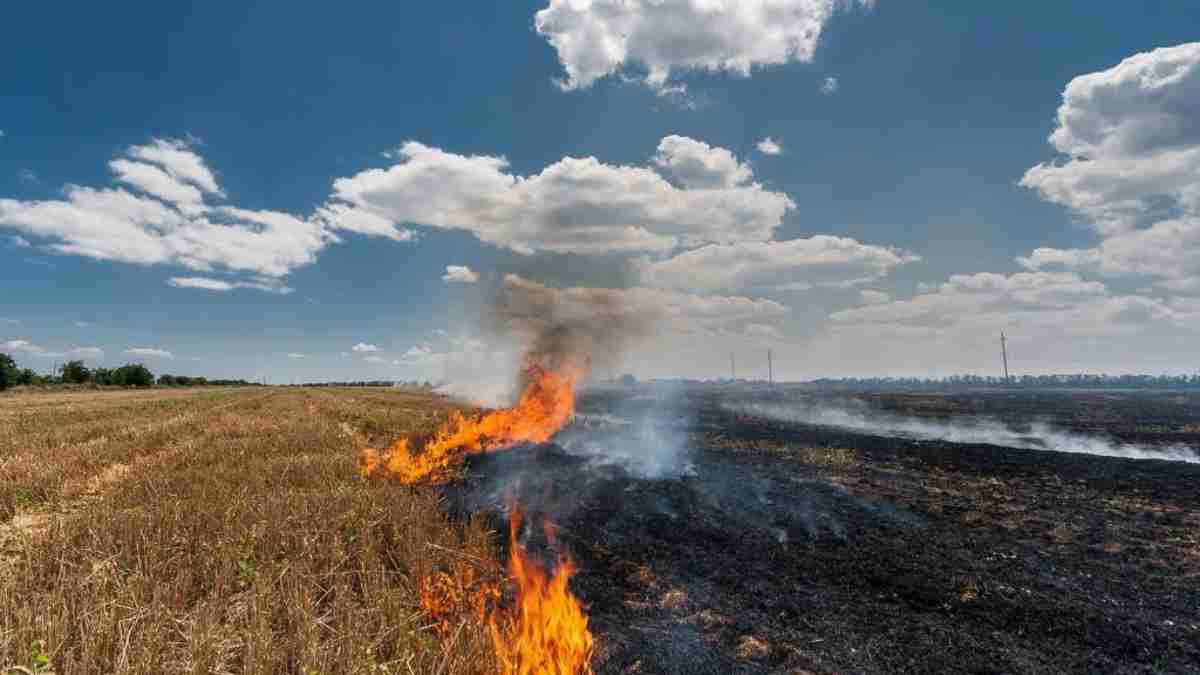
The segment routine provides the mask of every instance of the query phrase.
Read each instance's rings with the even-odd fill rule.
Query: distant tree
[[[91,381],[92,375],[90,371],[80,359],[66,362],[62,367],[62,379],[64,383],[82,384]]]
[[[122,386],[145,387],[153,386],[155,378],[152,372],[142,364],[128,364],[115,370],[113,376],[114,384]]]
[[[115,384],[114,379],[114,371],[110,369],[98,367],[92,371],[92,379],[95,384],[100,385],[109,386]]]
[[[28,386],[37,383],[40,378],[39,377],[36,372],[28,368],[26,368],[19,371],[16,380],[16,384]]]
[[[184,379],[168,374],[162,374],[157,379],[157,384],[161,386],[174,386],[181,383],[177,381],[180,379]]]
[[[0,353],[0,391],[17,384],[18,373],[14,359],[9,355],[4,353]]]

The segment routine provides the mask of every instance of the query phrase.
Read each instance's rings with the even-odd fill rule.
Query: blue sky
[[[1200,10],[1181,3],[869,3],[796,0],[768,19],[749,1],[703,17],[691,2],[582,4],[542,0],[524,3],[298,5],[278,2],[75,8],[11,7],[0,58],[0,342],[23,364],[43,370],[73,354],[105,366],[143,359],[157,371],[291,380],[382,378],[466,379],[507,341],[486,318],[511,273],[579,300],[565,289],[624,289],[629,312],[653,326],[611,366],[646,376],[719,376],[732,349],[752,369],[772,347],[781,375],[992,373],[995,332],[1009,331],[1016,365],[1027,371],[1193,371],[1200,306],[1200,246],[1200,131],[1185,120],[1200,108],[1200,58],[1194,45]],[[96,205],[78,190],[127,194],[141,206]],[[448,265],[470,267],[473,283],[444,281]],[[166,210],[148,220],[129,219],[148,200]],[[766,137],[782,146],[777,155],[758,149]]]

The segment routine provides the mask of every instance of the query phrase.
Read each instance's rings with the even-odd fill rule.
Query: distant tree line
[[[288,385],[292,386],[313,387],[391,387],[429,391],[434,390],[438,386],[428,381],[413,380],[409,381],[377,380],[367,381],[323,382],[317,382]]]
[[[1200,374],[1166,375],[1133,374],[1119,375],[1076,373],[1072,374],[1028,375],[1012,376],[1007,380],[1001,376],[953,375],[942,378],[827,378],[815,380],[811,383],[823,388],[863,390],[886,390],[893,389],[938,391],[984,387],[1036,389],[1071,388],[1156,389],[1200,389]]]
[[[50,375],[40,374],[28,368],[19,368],[11,355],[0,353],[0,390],[15,386],[41,386],[55,384],[91,384],[100,386],[147,387],[157,384],[161,386],[251,386],[255,384],[242,380],[218,379],[211,380],[203,377],[181,376],[165,374],[156,377],[144,364],[134,363],[111,369],[102,367],[90,368],[81,360],[68,361]]]

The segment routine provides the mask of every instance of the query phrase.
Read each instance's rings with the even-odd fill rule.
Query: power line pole
[[[1005,384],[1010,384],[1010,379],[1007,356],[1006,343],[1006,337],[1003,331],[1001,333],[1001,342]]]
[[[736,380],[736,373],[735,356],[732,352],[730,356],[731,372],[731,380]]]
[[[773,386],[773,367],[772,352],[769,348],[767,351],[768,363],[768,374],[769,384]]]

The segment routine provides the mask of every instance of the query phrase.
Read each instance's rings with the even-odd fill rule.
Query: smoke
[[[492,324],[498,333],[515,336],[524,342],[526,360],[547,369],[558,371],[567,368],[582,368],[585,373],[595,367],[613,368],[627,349],[637,342],[651,337],[661,316],[660,308],[639,302],[625,290],[617,289],[577,287],[557,289],[509,273],[505,278],[501,292],[492,312]]]
[[[1054,451],[1139,459],[1160,459],[1200,464],[1200,455],[1185,446],[1167,446],[1159,447],[1122,443],[1113,439],[1063,430],[1041,421],[1031,422],[1027,429],[1014,427],[993,419],[977,418],[970,421],[940,422],[904,417],[872,410],[863,402],[847,402],[846,406],[785,404],[753,402],[727,406],[731,410],[767,418],[813,425],[841,428],[878,436],[892,436],[924,440],[937,440],[968,444],[987,444],[1025,449]]]
[[[649,394],[628,396],[619,391],[604,396],[606,405],[603,414],[579,414],[574,423],[557,436],[555,441],[568,453],[588,459],[594,465],[616,465],[633,476],[646,479],[672,479],[694,474],[686,427],[693,415],[677,389],[660,388]]]

